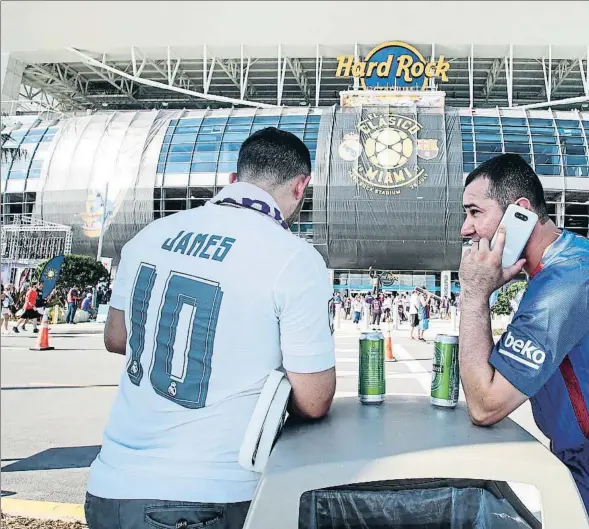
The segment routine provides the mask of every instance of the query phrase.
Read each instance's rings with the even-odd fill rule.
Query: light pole
[[[101,263],[101,258],[103,242],[105,226],[106,221],[108,217],[107,207],[108,187],[108,180],[105,186],[105,190],[104,195],[102,201],[103,207],[99,238],[98,242],[97,257],[97,261]],[[92,304],[93,308],[98,309],[98,306],[96,301],[97,293],[97,289],[94,285],[93,290]]]
[[[104,232],[105,224],[108,216],[107,209],[108,185],[108,181],[105,187],[105,191],[102,202],[103,204],[103,209],[100,230],[98,245],[97,256],[97,261],[101,260]]]

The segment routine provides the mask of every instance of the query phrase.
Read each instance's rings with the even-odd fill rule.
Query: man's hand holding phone
[[[497,232],[493,249],[490,248],[490,241],[484,238],[477,242],[473,243],[472,248],[466,251],[462,259],[459,274],[461,289],[465,297],[479,297],[487,302],[493,292],[510,281],[520,273],[526,261],[525,259],[520,259],[513,265],[508,268],[502,268],[502,260],[506,237],[506,231],[504,226],[500,225]]]

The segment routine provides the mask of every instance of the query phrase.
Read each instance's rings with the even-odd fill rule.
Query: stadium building
[[[225,185],[235,168],[240,145],[252,132],[271,125],[294,133],[306,143],[312,154],[313,176],[295,233],[317,246],[333,272],[334,289],[368,290],[372,285],[368,269],[387,271],[385,289],[407,290],[420,285],[438,291],[458,290],[457,278],[462,242],[459,232],[463,219],[461,200],[463,178],[479,163],[499,153],[519,153],[533,166],[543,182],[552,219],[561,227],[589,236],[589,4],[560,1],[559,10],[570,14],[565,25],[555,21],[556,3],[509,3],[483,2],[284,2],[277,4],[261,2],[8,2],[2,4],[2,226],[25,222],[68,229],[72,252],[96,255],[112,258],[115,266],[123,244],[152,220],[203,204]],[[3,232],[3,279],[39,256],[7,257],[11,241]]]

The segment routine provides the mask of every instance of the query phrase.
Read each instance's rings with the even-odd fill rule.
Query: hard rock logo
[[[439,150],[436,139],[417,139],[416,137],[422,126],[416,121],[407,117],[395,115],[367,114],[369,115],[357,125],[358,132],[346,135],[338,150],[340,157],[347,161],[356,161],[350,172],[351,178],[360,186],[377,194],[386,195],[398,195],[404,187],[415,188],[427,179],[426,171],[417,164],[417,157],[430,160],[438,155]]]

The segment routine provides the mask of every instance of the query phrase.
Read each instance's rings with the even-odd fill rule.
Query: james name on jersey
[[[211,259],[217,261],[222,262],[229,252],[236,241],[234,238],[211,234],[196,234],[192,232],[185,233],[182,229],[175,237],[166,239],[160,248],[172,252],[179,252],[184,255],[191,256],[197,256],[204,259]],[[214,247],[216,247],[215,253],[210,253]]]

